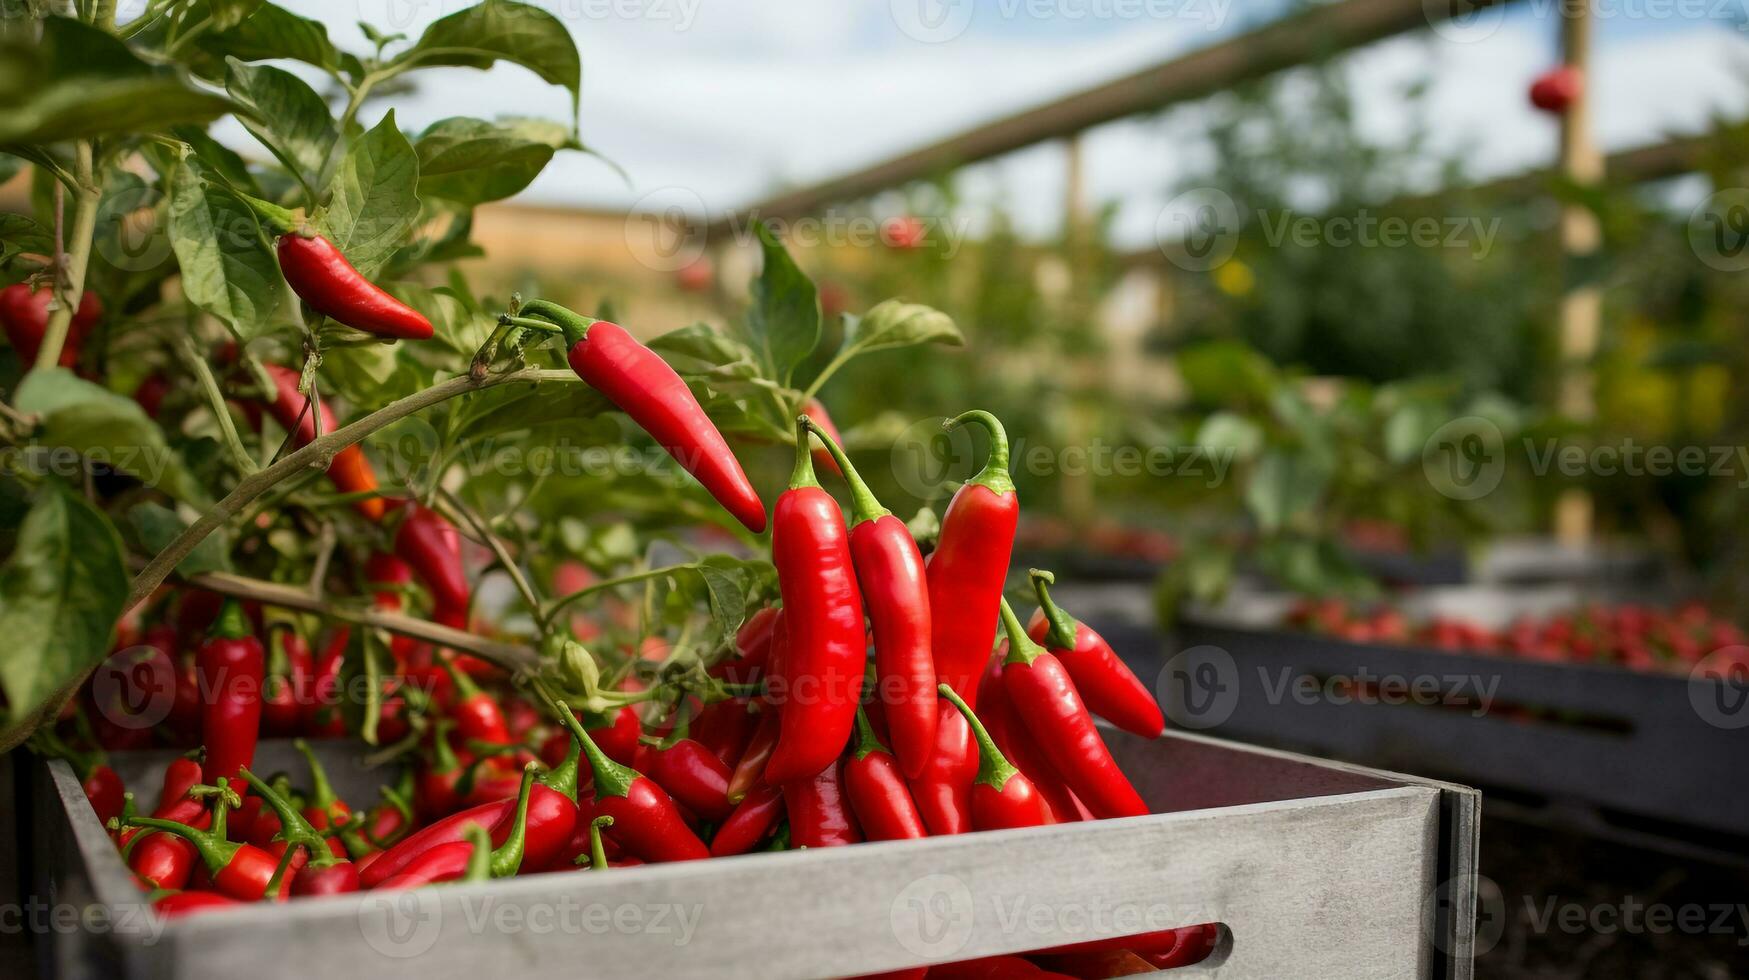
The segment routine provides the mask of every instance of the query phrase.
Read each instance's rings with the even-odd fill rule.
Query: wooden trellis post
[[[1594,141],[1591,114],[1593,88],[1590,70],[1593,20],[1590,0],[1568,0],[1561,4],[1562,50],[1565,63],[1579,73],[1583,83],[1561,122],[1559,168],[1576,186],[1598,185],[1603,177],[1603,158]],[[1601,289],[1595,282],[1568,282],[1560,304],[1560,333],[1561,375],[1558,404],[1564,414],[1577,421],[1588,421],[1596,416],[1595,381],[1591,363],[1598,349],[1601,324]],[[1573,275],[1601,246],[1601,233],[1596,214],[1580,203],[1565,204],[1560,223],[1560,243],[1568,277]],[[1592,535],[1593,505],[1589,492],[1576,487],[1563,493],[1556,506],[1554,517],[1556,539],[1570,546],[1584,546]]]

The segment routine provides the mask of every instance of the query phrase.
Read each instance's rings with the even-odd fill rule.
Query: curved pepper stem
[[[1010,461],[1009,443],[1002,423],[990,411],[972,410],[944,422],[943,429],[950,430],[968,422],[976,422],[986,429],[990,438],[990,451],[986,464],[980,472],[967,481],[968,485],[981,485],[1000,495],[1014,492],[1014,485],[1009,471]]]
[[[201,830],[185,823],[152,817],[135,817],[128,821],[129,825],[168,832],[187,839],[195,848],[210,873],[215,874],[227,866],[243,844],[227,840],[226,814],[237,794],[229,788],[227,779],[221,776],[214,787],[197,788],[190,793],[205,789],[201,794],[215,797],[214,812],[209,830]]]
[[[493,850],[488,830],[477,823],[469,823],[462,831],[462,838],[472,846],[466,869],[459,882],[479,882],[492,879]]]
[[[812,465],[810,438],[810,430],[813,423],[807,415],[798,415],[796,422],[796,459],[788,487],[793,490],[805,487],[820,487]]]
[[[979,770],[976,781],[1000,792],[1009,780],[1020,772],[1004,756],[972,709],[946,684],[940,684],[938,688],[939,693],[956,707],[970,725],[979,746]]]
[[[251,631],[248,620],[239,601],[234,598],[226,598],[208,636],[226,639],[241,639],[251,635]]]
[[[854,755],[858,761],[875,752],[891,754],[889,749],[880,740],[863,708],[859,706],[855,718],[856,729],[858,740]]]
[[[574,737],[570,740],[564,760],[557,766],[536,776],[537,782],[563,795],[575,804],[579,788],[582,753],[582,743]]]
[[[585,339],[589,327],[600,321],[595,318],[586,317],[548,300],[535,299],[524,304],[519,311],[521,315],[548,320],[561,328],[567,349]]]
[[[536,767],[535,763],[531,762],[524,766],[513,826],[504,843],[496,850],[491,852],[489,864],[490,877],[496,878],[513,876],[520,868],[525,852],[528,808]]]
[[[274,812],[281,820],[281,830],[275,837],[288,843],[288,851],[302,845],[310,852],[310,865],[327,866],[340,861],[328,847],[326,840],[286,797],[245,767],[238,773]]]
[[[594,818],[591,822],[589,829],[590,850],[589,857],[592,870],[607,870],[609,865],[606,857],[602,834],[605,829],[614,825],[615,817],[608,815],[602,815]]]
[[[1059,649],[1071,650],[1075,648],[1079,624],[1075,619],[1057,605],[1049,595],[1048,586],[1055,583],[1054,573],[1039,569],[1029,569],[1029,576],[1032,582],[1043,613],[1049,625],[1047,640]]]
[[[341,802],[332,787],[325,769],[305,739],[299,738],[293,741],[294,749],[304,757],[310,772],[312,788],[309,804],[326,813],[331,813],[334,805]]]
[[[590,764],[594,781],[594,792],[597,799],[608,796],[628,797],[632,783],[641,776],[637,771],[618,763],[606,756],[584,729],[564,701],[554,701],[553,705],[562,721],[572,733],[573,739],[579,743]]]
[[[853,511],[852,526],[890,515],[891,511],[882,505],[852,465],[841,447],[822,426],[808,419],[806,425],[813,435],[818,437],[839,466],[851,492]]]
[[[1009,651],[1004,663],[1008,665],[1018,664],[1029,665],[1039,656],[1047,652],[1028,636],[1006,599],[1001,600],[1001,616],[1009,643]]]

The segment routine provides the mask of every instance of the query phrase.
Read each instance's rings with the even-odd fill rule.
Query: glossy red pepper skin
[[[931,966],[928,976],[933,980],[1013,980],[1020,977],[1029,980],[1074,980],[1067,975],[1046,970],[1019,956],[996,956],[981,959]]]
[[[196,659],[207,701],[202,710],[202,741],[207,750],[202,770],[204,782],[211,784],[222,778],[236,781],[239,770],[252,763],[260,730],[265,659],[262,644],[250,631],[240,605],[234,600],[228,600],[214,625],[213,632],[197,652]]]
[[[761,782],[752,788],[718,829],[710,844],[710,853],[714,858],[751,852],[770,835],[786,811],[784,793]]]
[[[1056,822],[1052,809],[1030,779],[1003,756],[978,718],[950,688],[943,684],[943,697],[954,703],[971,726],[979,747],[979,769],[971,791],[972,824],[976,831],[996,830],[1049,825]]]
[[[851,809],[840,766],[833,764],[810,779],[789,783],[782,788],[791,834],[791,846],[814,848],[848,845],[862,842],[864,838]]]
[[[776,707],[766,703],[759,714],[755,729],[733,771],[728,788],[728,799],[737,804],[758,784],[764,781],[763,772],[777,743],[781,721]]]
[[[307,864],[292,877],[290,893],[294,896],[316,896],[352,893],[360,890],[360,875],[355,865],[349,860],[326,865]]]
[[[866,715],[858,713],[859,742],[852,754],[844,761],[842,779],[844,790],[857,823],[868,840],[918,839],[929,835],[896,759],[877,739]]]
[[[310,686],[310,696],[303,723],[305,734],[311,737],[333,738],[345,735],[345,722],[341,704],[341,673],[350,639],[350,626],[342,625],[336,628],[317,660]]]
[[[1220,926],[1214,922],[1175,929],[1176,940],[1172,947],[1163,951],[1143,951],[1141,955],[1158,969],[1163,970],[1200,963],[1213,953],[1220,940]]]
[[[322,434],[333,432],[340,426],[325,399],[318,405],[316,411],[305,411],[307,396],[298,391],[299,372],[279,365],[265,364],[264,369],[273,383],[277,398],[265,406],[281,427],[292,433],[294,445],[301,447],[317,438],[315,413],[320,412]],[[330,480],[342,493],[363,493],[376,491],[379,483],[360,447],[355,444],[336,453],[327,471]],[[354,502],[354,509],[371,520],[381,520],[388,505],[379,497],[367,497]]]
[[[241,901],[257,901],[265,895],[278,863],[278,858],[271,852],[247,843],[228,841],[226,815],[229,805],[224,797],[226,783],[220,783],[220,797],[216,802],[210,830],[201,830],[185,824],[153,818],[132,818],[135,824],[161,832],[152,836],[176,835],[192,845],[216,890]]]
[[[465,872],[473,852],[473,845],[465,840],[452,840],[437,844],[419,853],[396,873],[368,886],[374,890],[389,890],[415,888],[430,884],[460,879]],[[370,873],[370,869],[366,869],[361,879]]]
[[[432,338],[434,331],[431,322],[423,315],[402,303],[364,277],[332,242],[321,235],[291,233],[280,236],[277,249],[281,271],[293,291],[314,310],[347,326],[384,338],[422,340]]]
[[[798,419],[796,465],[789,488],[779,499],[773,518],[772,553],[784,605],[785,646],[782,663],[779,737],[765,771],[765,780],[775,785],[808,780],[834,765],[849,740],[864,678],[865,636],[862,601],[850,550],[848,531],[838,504],[815,480],[807,448],[809,432],[805,416]]]
[[[663,862],[704,859],[710,852],[688,825],[674,801],[661,787],[644,775],[607,757],[568,708],[561,702],[556,705],[562,720],[570,730],[587,758],[592,776],[592,794],[585,803],[580,799],[577,808],[580,814],[586,811],[590,819],[603,816],[613,817],[612,839],[629,853],[650,862]]]
[[[1002,671],[1004,687],[1016,716],[1024,720],[1053,771],[1094,815],[1104,818],[1144,815],[1150,811],[1116,764],[1080,698],[1071,677],[1058,659],[1028,638],[1005,600],[1002,604],[1002,619],[1008,633],[1010,649]]]
[[[517,800],[511,797],[459,811],[420,829],[393,846],[360,870],[361,885],[367,889],[377,887],[388,879],[401,873],[424,852],[441,845],[463,842],[462,830],[472,822],[490,828],[494,846],[502,845],[512,830]],[[577,813],[577,804],[558,791],[536,782],[531,791],[527,821],[527,837],[523,862],[530,868],[544,867],[571,837]]]
[[[27,373],[34,366],[45,338],[54,292],[46,283],[34,289],[24,283],[15,283],[0,290],[0,324],[17,353],[21,370]],[[69,323],[61,352],[57,362],[60,367],[71,368],[76,364],[84,338],[102,315],[102,304],[91,290],[87,289],[82,292],[78,307]]]
[[[263,694],[262,719],[264,730],[273,737],[287,737],[301,733],[315,668],[314,657],[308,643],[296,629],[281,625],[271,630],[269,640],[270,647],[269,670]]]
[[[548,319],[563,328],[569,365],[582,380],[600,392],[661,444],[711,495],[748,529],[758,534],[766,529],[766,509],[722,436],[681,377],[663,359],[616,324],[586,319],[545,301],[534,301],[521,308],[524,314]]]
[[[1073,795],[1055,774],[1024,725],[1013,714],[1002,679],[1002,673],[1007,647],[1004,643],[993,656],[980,685],[981,697],[978,714],[1003,756],[1029,778],[1049,806],[1056,823],[1077,822],[1083,819],[1083,808],[1077,805]]]
[[[938,542],[927,563],[930,607],[943,613],[932,618],[932,652],[937,677],[975,708],[978,702],[977,684],[996,637],[999,607],[1018,523],[1019,505],[1008,471],[1008,443],[1000,422],[987,412],[973,411],[948,422],[949,427],[974,420],[989,429],[992,450],[984,469],[955,493],[943,517]]]
[[[1088,710],[1122,729],[1147,738],[1157,738],[1164,731],[1164,715],[1156,698],[1098,633],[1073,618],[1056,606],[1049,595],[1048,586],[1055,581],[1051,573],[1035,569],[1029,572],[1041,604],[1029,624],[1028,635],[1033,641],[1042,645],[1063,664]]]
[[[710,751],[730,769],[739,761],[758,723],[758,716],[753,709],[754,700],[749,697],[733,697],[706,706],[690,726],[690,736]]]
[[[698,741],[687,738],[678,740],[669,748],[650,747],[643,754],[642,771],[677,802],[710,821],[721,821],[729,816],[735,806],[727,800],[728,784],[733,772],[712,752]]]
[[[835,434],[816,424],[815,430],[850,486],[853,504],[850,550],[860,593],[870,620],[875,651],[876,698],[881,705],[893,754],[907,777],[920,776],[934,748],[938,721],[937,682],[932,649],[932,614],[925,562],[907,526],[878,501],[839,446]]]
[[[464,570],[460,532],[454,525],[435,511],[415,502],[408,506],[406,515],[396,532],[394,541],[395,553],[407,563],[429,591],[436,606],[465,610],[469,604],[470,588]]]
[[[131,871],[157,888],[180,889],[187,885],[198,858],[194,845],[188,841],[173,834],[147,831],[143,835],[133,838],[127,860],[128,867]]]
[[[978,751],[969,726],[953,705],[943,700],[939,705],[936,746],[921,776],[907,781],[914,801],[931,835],[942,836],[969,832],[971,828],[971,788],[978,771]]]
[[[124,810],[126,789],[119,775],[108,764],[98,763],[91,766],[82,783],[85,794],[100,822],[106,824],[112,819],[120,816]]]
[[[167,919],[173,919],[215,909],[239,906],[240,902],[227,896],[212,891],[174,891],[151,900],[155,914]]]

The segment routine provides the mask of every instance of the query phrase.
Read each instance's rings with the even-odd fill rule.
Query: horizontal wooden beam
[[[1343,0],[1274,21],[1248,33],[1199,49],[1135,73],[977,127],[833,179],[776,195],[742,210],[741,214],[758,219],[792,219],[814,213],[833,203],[859,199],[908,182],[940,175],[955,167],[988,159],[1046,141],[1068,137],[1094,126],[1213,94],[1251,80],[1456,16],[1514,0]],[[736,222],[731,215],[714,218],[704,231],[710,238],[728,233]]]

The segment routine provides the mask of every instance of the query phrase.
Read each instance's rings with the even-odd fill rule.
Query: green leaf
[[[1238,460],[1247,460],[1255,456],[1262,446],[1264,435],[1260,427],[1249,419],[1231,412],[1217,412],[1210,415],[1199,428],[1195,440],[1197,445],[1216,451],[1231,452]]]
[[[232,193],[205,182],[194,166],[186,162],[173,171],[168,216],[168,232],[181,269],[182,290],[191,302],[222,321],[244,342],[265,332],[284,292],[276,258],[262,237],[257,219],[252,209]]]
[[[327,70],[339,68],[341,56],[331,43],[324,24],[292,13],[271,3],[260,3],[254,12],[231,29],[207,33],[198,41],[198,47],[210,57],[209,63],[197,67],[210,76],[221,76],[225,70],[224,58],[228,56],[247,61],[278,60],[295,60]]]
[[[24,252],[49,256],[53,251],[52,234],[27,216],[9,213],[0,213],[0,264],[4,264],[17,254]]]
[[[752,285],[753,305],[749,313],[747,328],[751,343],[771,379],[788,384],[796,366],[814,352],[821,334],[821,317],[817,291],[813,283],[796,265],[785,248],[765,225],[759,224],[757,230],[764,256],[763,269]]]
[[[949,346],[965,346],[963,335],[949,316],[926,305],[888,300],[877,305],[860,318],[846,318],[846,327],[841,354],[863,353],[933,343]]]
[[[555,152],[552,145],[478,119],[455,117],[436,122],[420,136],[415,146],[419,159],[419,193],[422,198],[439,198],[471,205],[507,198],[525,189],[547,164]]]
[[[20,157],[7,153],[0,153],[0,185],[10,181],[22,168],[25,161]]]
[[[463,300],[446,290],[436,290],[413,283],[391,283],[386,288],[391,294],[426,316],[433,323],[435,339],[457,352],[471,355],[482,346],[496,325],[495,318],[481,311],[470,308]]]
[[[744,364],[751,366],[754,362],[753,352],[743,343],[718,331],[706,324],[699,323],[687,326],[656,337],[648,343],[649,347],[662,355],[682,376],[705,375],[729,365]]]
[[[196,88],[174,71],[146,64],[118,39],[92,27],[64,17],[46,17],[40,45],[26,45],[16,39],[0,47],[0,143],[41,144],[73,139],[155,131],[180,124],[205,122],[229,111],[232,104],[223,96]]]
[[[128,512],[128,517],[145,552],[154,555],[164,551],[188,526],[174,511],[160,504],[147,502],[137,505]],[[187,577],[214,571],[230,571],[228,534],[221,528],[206,536],[176,567],[177,574]]]
[[[14,725],[31,715],[59,689],[75,680],[105,656],[127,595],[128,582],[119,535],[104,515],[82,499],[52,482],[40,492],[19,530],[15,549],[0,571],[0,634],[6,638],[5,652],[0,657],[0,682],[9,706],[8,723]]]
[[[563,86],[571,92],[575,118],[580,91],[581,65],[575,44],[564,24],[550,13],[530,5],[502,0],[491,0],[444,17],[431,24],[416,43],[392,59],[387,68],[400,72],[418,67],[451,66],[487,69],[500,60],[520,64],[551,84]]]
[[[325,101],[302,79],[286,71],[270,66],[255,66],[229,57],[226,79],[227,90],[239,106],[237,117],[243,126],[309,187],[314,188],[319,182],[339,133]]]
[[[1186,348],[1178,353],[1178,370],[1196,402],[1207,405],[1228,405],[1240,399],[1267,400],[1280,384],[1276,370],[1266,357],[1241,342],[1217,341]]]
[[[263,0],[206,0],[210,11],[212,29],[222,31],[235,27],[255,13],[262,6]]]
[[[77,377],[63,368],[31,370],[19,386],[14,400],[17,410],[41,416],[40,447],[64,447],[135,477],[199,508],[210,502],[202,488],[192,479],[178,454],[169,447],[162,432],[134,400]]]
[[[1426,401],[1411,401],[1401,406],[1387,418],[1384,429],[1384,446],[1386,458],[1395,464],[1421,460],[1429,440],[1440,427],[1453,418],[1452,413],[1441,405]]]
[[[182,126],[172,129],[172,136],[189,145],[195,157],[202,166],[227,182],[233,188],[258,197],[262,195],[259,184],[240,155],[211,137],[205,130],[191,126]]]
[[[339,247],[354,266],[369,278],[385,263],[416,225],[420,211],[417,193],[420,161],[411,144],[396,126],[392,109],[378,125],[350,145],[330,186],[330,202],[317,216],[317,228]]]
[[[501,385],[469,395],[466,406],[469,420],[457,434],[466,438],[477,439],[551,424],[572,424],[616,410],[611,402],[592,387],[577,381],[541,381],[535,382]]]
[[[1319,503],[1331,475],[1328,468],[1311,455],[1278,450],[1268,452],[1260,459],[1245,488],[1246,504],[1262,530],[1271,533],[1298,524],[1311,516]]]
[[[737,631],[745,620],[750,599],[768,588],[769,581],[776,573],[769,562],[744,560],[725,555],[712,555],[692,566],[700,578],[705,589],[713,622],[723,643],[733,645]]]

